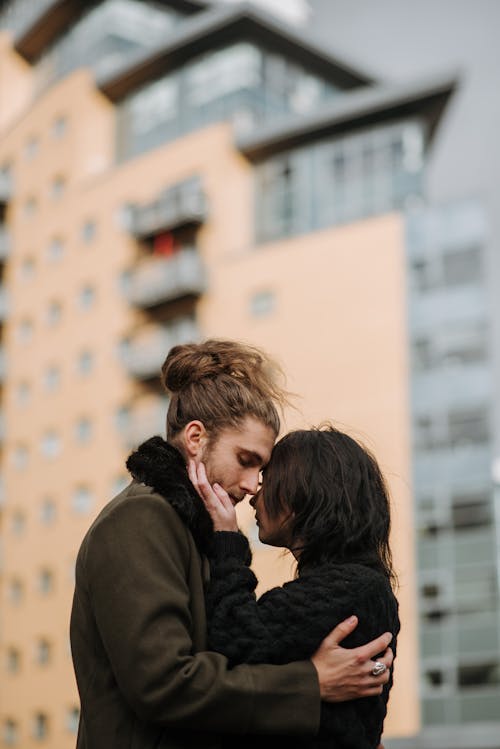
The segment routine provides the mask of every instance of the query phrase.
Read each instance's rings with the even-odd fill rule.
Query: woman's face
[[[288,509],[284,509],[275,517],[270,517],[266,509],[263,498],[263,492],[261,488],[251,499],[250,502],[255,511],[255,517],[258,528],[259,539],[262,543],[274,546],[281,547],[290,548],[292,539],[291,536],[291,520],[293,515],[292,511]]]

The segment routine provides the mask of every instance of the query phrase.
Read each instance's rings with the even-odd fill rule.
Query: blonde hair
[[[284,388],[285,379],[281,367],[270,357],[258,348],[235,341],[210,339],[202,343],[179,345],[170,350],[162,367],[162,384],[171,398],[167,414],[167,441],[174,442],[183,428],[192,420],[200,420],[212,440],[222,428],[237,427],[246,416],[253,416],[271,428],[277,436],[280,429],[280,418],[278,408],[282,411],[288,400],[289,395]]]

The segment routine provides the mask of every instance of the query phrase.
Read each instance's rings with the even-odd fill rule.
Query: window
[[[26,525],[26,519],[24,514],[21,510],[16,510],[13,514],[11,520],[11,529],[13,534],[17,536],[21,536],[24,532]]]
[[[169,77],[148,85],[130,99],[128,106],[130,113],[130,129],[137,138],[143,137],[171,120],[175,119],[178,114],[179,104],[179,80],[177,76],[171,74]]]
[[[33,721],[33,737],[37,740],[43,740],[47,738],[49,733],[49,721],[48,716],[44,713],[39,712],[35,714]]]
[[[25,344],[30,343],[33,337],[33,333],[34,329],[33,323],[30,319],[26,318],[19,322],[17,329],[17,338],[20,343]]]
[[[22,582],[19,578],[14,578],[9,581],[8,587],[8,595],[9,599],[13,604],[17,605],[23,600],[24,596],[24,586]]]
[[[55,263],[59,262],[62,258],[64,254],[65,249],[64,244],[62,239],[58,238],[53,238],[50,242],[47,248],[47,260],[51,263]]]
[[[455,605],[458,611],[475,611],[484,610],[486,606],[490,605],[497,595],[496,588],[496,571],[489,566],[471,565],[467,566],[463,565],[455,568]]]
[[[46,321],[48,326],[52,327],[56,325],[60,322],[62,315],[62,305],[58,300],[53,300],[49,302],[46,314]]]
[[[434,599],[440,596],[441,592],[439,584],[434,583],[427,583],[421,586],[421,593],[424,598],[430,599]]]
[[[45,498],[42,502],[40,509],[40,522],[44,525],[51,525],[55,522],[57,515],[57,510],[56,503],[50,498]]]
[[[490,661],[484,663],[468,665],[461,665],[458,669],[458,686],[464,688],[472,688],[486,686],[496,685],[500,684],[500,662]]]
[[[20,669],[21,663],[21,653],[17,648],[13,647],[7,648],[6,661],[6,668],[9,673],[18,673]]]
[[[483,526],[490,526],[493,522],[491,501],[487,493],[472,495],[457,495],[452,498],[452,519],[454,530],[461,530],[474,529]]]
[[[64,177],[57,175],[52,181],[50,188],[50,194],[52,199],[56,200],[60,199],[63,195],[65,191],[66,187],[66,181]]]
[[[257,172],[258,186],[257,191],[260,229],[265,239],[272,239],[292,233],[300,215],[298,203],[298,193],[301,181],[300,180],[296,161],[290,157],[279,157],[266,164]]]
[[[89,418],[83,417],[77,421],[75,428],[75,440],[81,444],[85,444],[91,441],[93,428],[92,423]]]
[[[90,490],[87,486],[81,485],[75,489],[72,498],[72,508],[75,513],[80,514],[87,514],[90,510],[93,504],[94,499]]]
[[[35,214],[37,210],[37,202],[35,196],[29,196],[25,201],[23,210],[25,218],[32,218]]]
[[[443,267],[443,283],[447,286],[453,286],[470,283],[476,283],[480,281],[482,277],[481,270],[481,248],[476,246],[453,251],[449,251],[444,254],[442,259]]]
[[[95,289],[91,284],[86,284],[80,291],[78,297],[78,302],[80,309],[85,310],[90,309],[93,305],[95,301],[96,294]]]
[[[13,451],[13,462],[15,469],[19,471],[23,471],[27,468],[28,464],[29,454],[28,448],[24,445],[17,445]]]
[[[20,278],[24,281],[28,281],[33,279],[35,275],[35,269],[36,265],[34,257],[29,256],[24,258],[21,264],[19,271]]]
[[[60,375],[60,369],[55,365],[50,365],[45,371],[43,377],[43,385],[46,392],[53,392],[57,391],[60,385],[61,376]]]
[[[61,452],[61,440],[58,434],[55,430],[47,430],[42,437],[40,445],[41,452],[44,457],[51,459],[58,457]]]
[[[54,584],[54,575],[52,571],[46,568],[42,568],[44,569],[39,570],[37,580],[37,588],[40,593],[45,594],[49,593],[53,590]]]
[[[250,311],[252,316],[257,317],[265,317],[273,313],[275,309],[276,299],[274,291],[262,291],[252,295],[250,302]]]
[[[35,158],[38,153],[39,149],[39,139],[35,136],[31,136],[28,140],[25,145],[24,153],[26,160],[30,161]]]
[[[77,370],[79,374],[85,376],[91,373],[94,366],[94,357],[93,353],[89,350],[82,350],[78,356],[77,363]]]
[[[19,741],[19,730],[17,722],[13,719],[7,718],[3,724],[3,742],[8,746],[13,746],[18,745]]]
[[[186,72],[187,104],[196,107],[204,106],[217,99],[239,90],[257,88],[261,83],[261,52],[254,46],[243,42],[232,45],[228,48],[201,56],[198,60],[188,65]]]
[[[121,431],[127,429],[130,423],[131,416],[131,412],[130,407],[123,405],[118,407],[116,411],[114,420],[117,431]]]
[[[434,670],[429,670],[425,672],[425,677],[427,682],[429,686],[433,687],[437,687],[441,686],[444,682],[444,676],[442,671],[437,669],[432,669]]]
[[[25,406],[29,403],[31,395],[31,388],[29,383],[24,381],[17,384],[15,393],[16,397],[16,401],[19,406]]]
[[[69,732],[73,734],[77,734],[80,714],[79,706],[72,706],[66,709],[66,727]]]
[[[67,119],[64,115],[60,115],[53,121],[51,131],[52,137],[57,140],[63,138],[66,133],[67,129]]]
[[[81,235],[82,241],[86,244],[90,244],[95,238],[97,230],[96,223],[93,219],[89,219],[84,222],[81,231]]]
[[[481,444],[488,441],[490,434],[488,412],[482,408],[477,410],[464,410],[452,412],[448,414],[448,424],[450,445],[454,447],[466,444]]]
[[[35,650],[35,656],[36,662],[40,665],[45,665],[49,663],[52,657],[52,647],[49,641],[45,638],[41,638],[37,640]]]

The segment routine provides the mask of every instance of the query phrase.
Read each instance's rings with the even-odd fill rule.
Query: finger
[[[188,475],[190,480],[197,492],[201,496],[198,486],[198,481],[195,462],[191,458],[188,463]]]
[[[324,640],[323,643],[329,647],[335,647],[356,628],[358,621],[357,616],[352,616],[337,625]]]
[[[392,638],[392,633],[387,632],[374,640],[356,649],[357,658],[360,663],[376,657],[380,652],[385,653]]]
[[[208,509],[217,505],[217,500],[214,494],[207,477],[204,464],[200,462],[196,467],[197,483],[200,495]]]
[[[220,484],[216,483],[213,486],[213,490],[217,497],[220,501],[224,508],[228,510],[230,509],[234,509],[233,504],[227,492],[223,488]]]
[[[386,665],[387,669],[391,668],[393,662],[394,656],[393,652],[391,648],[387,648],[382,657],[376,659],[382,662]]]

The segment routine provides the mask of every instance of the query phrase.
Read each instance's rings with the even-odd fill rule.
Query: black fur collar
[[[190,530],[198,548],[201,552],[207,554],[210,549],[213,536],[213,525],[210,517],[188,476],[184,459],[179,451],[159,436],[155,436],[140,445],[138,449],[129,456],[126,465],[133,478],[151,487],[169,502]]]

